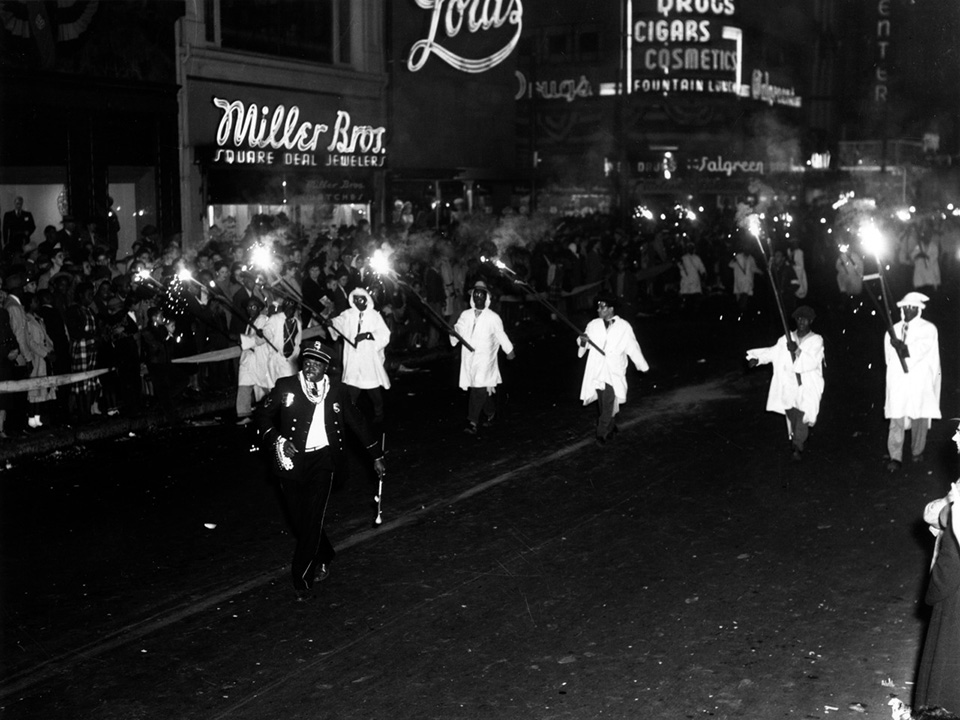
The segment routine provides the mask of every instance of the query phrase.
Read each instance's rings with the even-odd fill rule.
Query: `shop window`
[[[350,62],[350,0],[220,0],[221,47],[326,64],[346,64]]]

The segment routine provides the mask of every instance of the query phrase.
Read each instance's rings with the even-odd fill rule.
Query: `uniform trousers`
[[[325,513],[332,487],[333,465],[330,449],[328,447],[312,452],[301,451],[294,458],[294,462],[302,464],[301,481],[288,480],[280,484],[296,544],[291,566],[291,577],[295,588],[299,590],[308,589],[312,586],[316,569],[322,564],[329,564],[334,559],[335,551],[324,530]]]
[[[889,422],[888,443],[888,454],[892,460],[901,461],[903,452],[907,418],[891,418]],[[911,431],[911,452],[914,457],[922,454],[925,448],[927,435],[931,419],[923,418],[917,419],[910,419]]]

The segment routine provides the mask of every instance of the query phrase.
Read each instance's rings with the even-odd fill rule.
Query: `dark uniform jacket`
[[[315,407],[302,390],[299,373],[292,376],[280,378],[272,390],[255,413],[261,444],[270,457],[272,474],[282,480],[303,481],[300,476],[307,439]],[[330,388],[324,400],[324,418],[326,433],[335,474],[346,473],[347,459],[345,448],[345,426],[355,435],[366,449],[372,461],[381,457],[377,442],[357,408],[353,405],[345,388],[338,380],[328,376]],[[294,467],[290,470],[285,470],[277,463],[275,444],[279,435],[293,443],[297,451],[292,459]]]

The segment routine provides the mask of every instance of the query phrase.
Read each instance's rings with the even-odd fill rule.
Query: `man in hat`
[[[626,401],[628,389],[626,375],[628,358],[640,372],[648,372],[649,366],[643,355],[632,327],[629,322],[617,316],[618,298],[612,294],[599,294],[596,303],[598,317],[590,321],[585,330],[578,338],[578,357],[588,353],[580,394],[584,406],[598,400],[599,417],[596,430],[597,443],[602,445],[609,441],[617,431],[615,420],[620,404]]]
[[[381,449],[341,383],[326,374],[332,351],[317,340],[303,346],[300,358],[301,370],[295,375],[279,379],[256,412],[257,425],[262,446],[270,457],[271,474],[279,482],[296,542],[291,568],[292,581],[299,599],[308,599],[315,578],[322,580],[327,576],[335,551],[324,530],[324,517],[334,475],[346,474],[348,467],[344,428],[351,430],[366,450],[381,481],[385,473]]]
[[[889,457],[887,468],[889,472],[895,472],[901,468],[905,431],[911,429],[911,452],[915,462],[922,462],[930,420],[941,418],[940,406],[941,370],[937,327],[920,317],[929,297],[919,292],[909,292],[896,304],[901,310],[902,320],[893,326],[893,332],[885,334],[884,351],[886,365],[885,418],[890,419],[887,446]]]
[[[751,368],[761,364],[773,364],[773,373],[765,409],[786,416],[788,435],[791,444],[793,461],[797,462],[801,460],[810,428],[816,423],[824,387],[823,371],[824,355],[823,337],[811,330],[811,325],[815,317],[814,309],[802,304],[793,311],[792,316],[796,325],[796,331],[780,338],[774,346],[748,350],[746,357]]]
[[[382,316],[374,307],[374,302],[369,292],[360,285],[349,293],[351,307],[338,315],[331,322],[334,340],[340,334],[346,339],[343,349],[343,368],[342,381],[347,386],[352,402],[356,405],[362,392],[369,397],[373,407],[375,427],[382,428],[384,417],[382,389],[390,389],[390,380],[385,368],[385,348],[389,344],[391,332]]]
[[[473,285],[470,296],[470,309],[464,310],[457,321],[454,330],[472,346],[472,351],[462,346],[459,380],[460,387],[468,392],[468,421],[464,432],[477,436],[482,415],[485,426],[492,424],[496,411],[495,395],[497,387],[502,381],[498,363],[498,354],[501,346],[509,359],[515,358],[514,347],[505,331],[500,316],[490,308],[491,300],[490,290],[484,281],[480,280]],[[454,336],[450,336],[450,343],[455,346],[459,340]]]
[[[14,209],[4,213],[2,230],[3,246],[5,250],[12,245],[19,247],[26,244],[29,240],[36,227],[34,219],[31,213],[23,209],[23,197],[17,196],[14,202]]]

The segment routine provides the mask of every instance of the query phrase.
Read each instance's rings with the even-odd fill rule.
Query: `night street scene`
[[[938,0],[0,0],[0,719],[87,720],[812,719],[960,719],[960,2]]]

